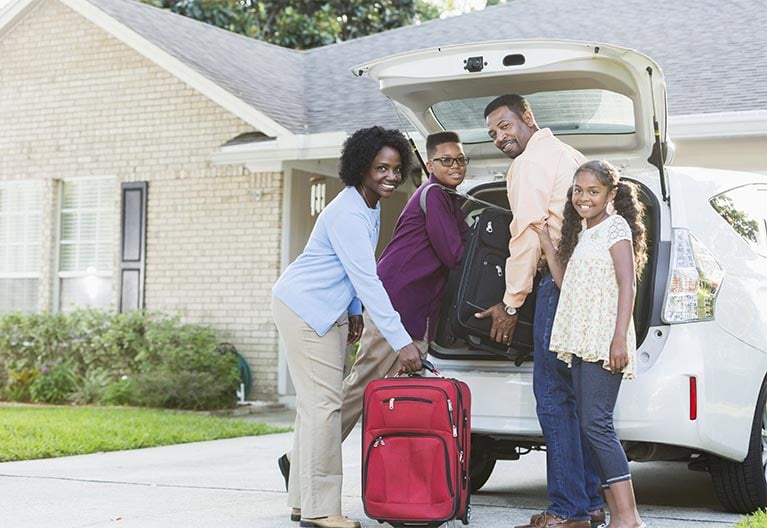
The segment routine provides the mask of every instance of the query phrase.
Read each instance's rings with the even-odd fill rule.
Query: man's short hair
[[[438,146],[444,143],[452,142],[453,143],[461,143],[460,137],[457,132],[449,131],[443,131],[428,135],[426,141],[426,146],[427,156],[430,160],[435,153]]]
[[[486,107],[484,111],[484,117],[486,118],[492,112],[501,107],[506,106],[521,119],[526,111],[532,111],[529,102],[523,97],[517,94],[504,94],[492,100]]]

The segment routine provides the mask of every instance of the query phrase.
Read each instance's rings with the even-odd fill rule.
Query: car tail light
[[[686,229],[674,229],[671,252],[671,268],[664,301],[663,320],[667,323],[682,323],[708,320],[713,319],[716,299],[724,276],[724,271],[710,251]]]
[[[697,380],[694,376],[689,378],[689,382],[690,412],[689,416],[691,421],[697,420]]]

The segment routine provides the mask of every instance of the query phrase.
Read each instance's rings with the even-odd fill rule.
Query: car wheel
[[[476,493],[487,481],[490,477],[497,461],[489,452],[487,442],[483,442],[481,437],[472,436],[472,442],[469,468],[470,484],[470,489],[471,493]]]
[[[717,457],[712,457],[710,471],[716,495],[721,503],[727,510],[737,513],[751,513],[758,509],[767,507],[767,380],[763,385],[759,396],[751,430],[749,448],[746,456],[743,462],[735,462]]]

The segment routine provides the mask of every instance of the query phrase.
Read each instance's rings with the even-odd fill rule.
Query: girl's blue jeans
[[[591,449],[602,479],[603,487],[631,478],[627,458],[615,430],[613,415],[622,379],[622,373],[614,374],[603,368],[602,362],[586,362],[577,357],[573,357],[572,374],[583,435]]]
[[[598,493],[600,479],[589,448],[582,437],[571,371],[563,361],[557,359],[556,354],[549,350],[551,332],[559,298],[559,291],[550,274],[546,273],[541,280],[537,293],[534,326],[534,354],[533,387],[536,400],[536,413],[545,438],[547,463],[547,484],[549,497],[552,503],[547,510],[556,516],[571,520],[589,520],[589,511],[603,507],[603,500]]]

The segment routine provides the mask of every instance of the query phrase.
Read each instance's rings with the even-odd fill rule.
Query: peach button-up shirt
[[[521,306],[532,289],[536,271],[543,262],[541,246],[537,233],[529,228],[530,224],[540,225],[545,221],[548,226],[550,235],[556,248],[560,239],[564,207],[568,189],[572,184],[575,171],[586,159],[580,152],[556,138],[547,127],[537,131],[531,136],[523,153],[513,160],[507,175],[507,192],[513,219],[510,225],[511,238],[509,244],[510,256],[506,262],[506,291],[504,297],[504,304],[517,308]]]

